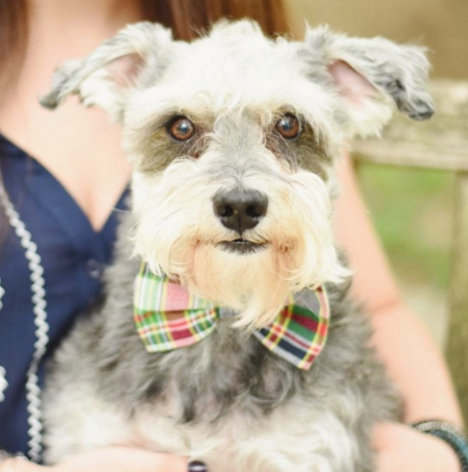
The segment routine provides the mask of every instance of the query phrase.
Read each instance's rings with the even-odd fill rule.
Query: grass
[[[367,164],[359,166],[357,171],[364,197],[396,275],[401,284],[426,285],[441,289],[447,288],[449,269],[450,244],[452,227],[452,208],[453,178],[452,174],[438,171],[389,167]]]

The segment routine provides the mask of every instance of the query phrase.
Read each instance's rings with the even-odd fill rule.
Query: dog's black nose
[[[246,230],[254,228],[266,214],[268,206],[268,198],[262,193],[253,189],[248,189],[237,188],[226,191],[218,191],[213,200],[215,213],[225,227],[232,229],[241,234]]]

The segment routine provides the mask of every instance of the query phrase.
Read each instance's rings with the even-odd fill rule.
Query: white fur
[[[273,155],[263,148],[263,155],[256,154],[254,170],[246,164],[240,185],[259,190],[269,197],[268,212],[257,227],[246,232],[245,237],[253,242],[267,243],[267,249],[251,254],[229,253],[219,247],[220,242],[237,238],[235,232],[224,227],[213,212],[213,197],[219,189],[236,185],[236,178],[214,179],[210,171],[222,157],[217,151],[208,152],[197,161],[187,159],[174,162],[160,175],[151,176],[144,173],[135,173],[133,182],[134,210],[137,217],[137,228],[135,240],[135,253],[150,264],[156,273],[160,269],[171,277],[177,279],[191,291],[241,312],[240,325],[263,326],[274,319],[290,293],[299,291],[306,287],[316,288],[328,281],[339,281],[349,273],[338,263],[331,222],[331,206],[326,185],[316,174],[302,171],[288,174],[276,163]],[[237,168],[242,166],[242,161],[232,168],[234,175]],[[270,173],[262,174],[262,164]]]

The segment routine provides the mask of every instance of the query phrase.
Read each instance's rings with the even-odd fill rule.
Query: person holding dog
[[[0,346],[0,366],[5,372],[0,378],[0,448],[8,448],[10,453],[28,452],[28,429],[34,441],[41,432],[34,415],[34,393],[42,384],[44,360],[66,332],[73,317],[99,296],[101,267],[109,262],[116,224],[115,206],[121,210],[131,170],[120,148],[120,131],[98,110],[84,110],[71,100],[59,113],[52,114],[38,107],[37,96],[48,88],[53,69],[66,58],[84,56],[125,24],[148,18],[170,25],[180,38],[191,39],[193,23],[199,30],[222,15],[255,17],[270,33],[286,30],[283,9],[278,1],[196,1],[190,9],[184,1],[133,2],[122,0],[83,1],[54,0],[46,4],[33,0],[21,2],[0,2],[0,30],[5,35],[1,59],[0,83],[4,92],[0,104],[0,160],[6,192],[0,226],[3,232],[2,246],[13,255],[10,261],[0,259],[0,285],[4,311],[0,310],[0,345],[7,346],[16,363],[7,365]],[[429,337],[403,306],[383,254],[364,211],[349,159],[344,159],[342,174],[343,195],[338,204],[338,237],[349,254],[352,266],[359,266],[354,281],[356,298],[366,299],[375,330],[375,346],[406,401],[406,423],[438,418],[461,426],[461,417],[445,366]],[[460,470],[458,459],[447,443],[401,424],[384,424],[377,427],[374,435],[379,472],[403,471],[448,472]],[[201,463],[187,464],[187,459],[118,446],[78,455],[52,468],[64,472],[78,470],[147,471],[204,471]],[[12,283],[19,298],[30,286],[30,274],[35,278],[33,293],[37,298],[54,283],[58,294],[47,293],[47,315],[57,326],[46,326],[40,307],[32,313],[40,327],[22,330],[27,307],[13,314],[7,311]],[[24,181],[30,175],[35,180],[41,205],[54,204],[54,215],[28,213],[28,197]],[[0,459],[0,472],[48,469],[25,459]],[[35,339],[36,334],[50,350],[45,355],[32,346],[20,345],[19,339]],[[57,219],[68,227],[61,237],[46,227]],[[42,284],[37,255],[43,257],[49,284]],[[34,246],[36,237],[44,238],[48,240],[49,247]],[[64,273],[62,280],[54,280],[48,269]],[[31,372],[31,359],[37,359],[37,372]],[[39,235],[31,229],[41,227],[42,220],[46,224]],[[68,311],[67,319],[58,319],[60,312]],[[46,261],[58,253],[61,260]],[[11,398],[12,389],[17,389],[18,397]],[[34,383],[36,373],[41,379]]]

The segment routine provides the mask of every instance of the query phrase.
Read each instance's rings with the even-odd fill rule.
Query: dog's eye
[[[299,121],[297,117],[291,113],[287,113],[281,117],[276,124],[275,129],[286,139],[293,139],[297,137],[300,133],[301,129]]]
[[[195,133],[195,125],[186,117],[182,116],[178,116],[173,119],[168,123],[167,128],[168,133],[175,139],[179,141],[186,141],[193,137]]]

